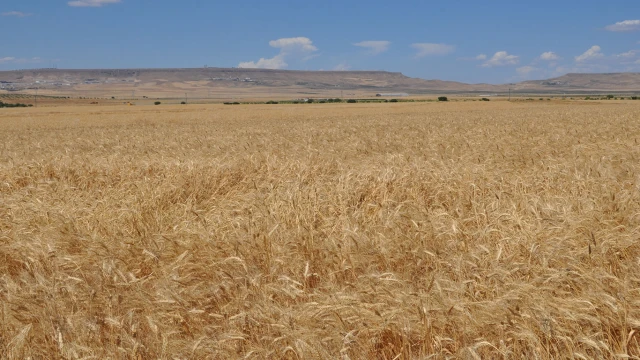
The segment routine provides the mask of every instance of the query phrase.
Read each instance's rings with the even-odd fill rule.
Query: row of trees
[[[34,105],[28,104],[30,105],[19,103],[12,104],[10,103],[5,103],[1,101],[0,102],[0,108],[6,108],[25,107],[30,107]]]

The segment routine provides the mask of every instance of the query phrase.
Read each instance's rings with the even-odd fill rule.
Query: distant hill
[[[191,68],[187,69],[106,69],[84,70],[46,69],[0,72],[0,91],[32,91],[37,88],[44,93],[103,97],[112,95],[121,97],[125,95],[157,97],[176,96],[188,96],[218,98],[243,97],[285,97],[356,96],[370,96],[376,93],[402,92],[411,94],[506,93],[510,87],[513,93],[548,93],[622,91],[640,91],[640,73],[592,74],[569,74],[556,78],[501,85],[481,84],[471,84],[449,81],[412,78],[396,72],[374,71],[302,71],[228,68]]]
[[[558,92],[562,91],[573,92],[623,91],[635,91],[640,92],[640,73],[601,73],[597,74],[589,73],[571,73],[559,77],[545,80],[525,81],[517,84],[514,88],[521,91]]]
[[[436,91],[484,91],[495,86],[483,84],[473,85],[450,81],[426,80],[408,77],[400,73],[380,71],[304,71],[226,68],[192,68],[188,69],[162,69],[78,70],[48,69],[0,72],[0,81],[12,82],[14,87],[64,88],[83,88],[83,85],[103,85],[107,87],[124,87],[155,88],[159,90],[172,90],[204,88],[208,87],[253,88],[260,87],[295,88],[313,90],[341,90],[402,91],[417,93]]]

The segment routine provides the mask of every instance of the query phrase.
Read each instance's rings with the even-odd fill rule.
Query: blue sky
[[[383,70],[400,72],[413,77],[471,82],[503,83],[538,78],[547,78],[571,72],[605,72],[640,71],[640,0],[603,0],[471,1],[426,1],[332,0],[310,1],[276,0],[267,1],[125,0],[0,0],[0,70],[49,67],[53,64],[60,68],[137,68],[160,67],[260,67],[299,70]]]

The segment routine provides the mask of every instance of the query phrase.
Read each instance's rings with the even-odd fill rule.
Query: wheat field
[[[640,108],[631,102],[491,102],[221,106],[213,105],[138,107],[63,107],[0,110],[0,359],[636,359],[640,358]]]

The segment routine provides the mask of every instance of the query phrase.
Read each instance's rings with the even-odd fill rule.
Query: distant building
[[[377,96],[375,97],[405,97],[410,95],[407,93],[379,93],[375,95]]]

